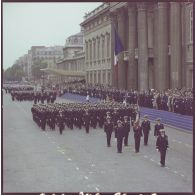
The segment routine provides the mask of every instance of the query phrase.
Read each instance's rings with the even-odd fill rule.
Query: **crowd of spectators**
[[[114,88],[110,86],[106,86],[97,84],[93,85],[91,84],[87,84],[83,82],[75,82],[73,83],[68,83],[64,89],[63,94],[67,92],[84,96],[87,96],[101,99],[102,100],[107,100],[121,102],[125,102],[129,104],[138,104],[142,107],[154,108],[159,110],[163,110],[178,113],[184,115],[193,115],[193,90],[185,88],[179,89],[168,89],[164,91],[161,91],[153,89],[143,91],[131,90],[121,90]]]

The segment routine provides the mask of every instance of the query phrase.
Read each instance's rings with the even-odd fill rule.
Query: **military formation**
[[[103,129],[106,134],[106,141],[107,147],[111,147],[111,139],[113,134],[117,141],[117,152],[122,153],[123,146],[128,146],[128,142],[130,130],[133,130],[135,145],[135,152],[138,153],[140,149],[140,144],[142,135],[144,138],[144,145],[147,146],[148,144],[148,139],[151,128],[150,122],[147,115],[144,116],[144,120],[140,123],[139,115],[139,111],[137,105],[125,105],[121,103],[115,102],[101,102],[94,104],[88,102],[84,103],[74,103],[34,104],[31,110],[34,121],[43,132],[49,129],[53,131],[57,129],[61,135],[67,128],[72,130],[76,128],[80,130],[84,128],[87,135],[91,131],[89,130],[98,128]],[[168,136],[163,137],[161,131],[165,132],[164,131],[164,125],[160,123],[160,119],[157,119],[154,128],[154,135],[157,140],[156,144],[156,148],[161,154],[161,166],[165,166],[165,157],[167,147],[168,149]],[[161,150],[163,149],[161,148],[166,146],[166,149]],[[161,141],[165,139],[165,142]]]
[[[11,93],[12,101],[16,101],[14,100],[21,101],[34,101],[34,104],[36,104],[40,102],[40,103],[44,104],[45,102],[48,103],[54,103],[55,99],[56,101],[56,96],[57,96],[56,92],[51,90],[46,90],[44,91],[40,91],[36,92],[32,91],[12,91]]]

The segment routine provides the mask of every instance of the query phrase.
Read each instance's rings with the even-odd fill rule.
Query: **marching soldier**
[[[148,141],[149,131],[151,130],[150,121],[148,120],[148,116],[146,115],[144,115],[144,120],[141,125],[143,131],[144,137],[144,145],[148,145]]]
[[[168,141],[168,137],[165,133],[165,131],[166,130],[162,129],[161,128],[160,133],[157,138],[156,145],[156,149],[159,153],[160,151],[160,159],[161,167],[164,167],[165,165],[166,150],[169,148]]]
[[[136,122],[136,118],[137,114],[134,108],[131,113],[131,124],[133,127],[135,120]]]
[[[135,147],[135,153],[138,153],[139,151],[140,146],[140,142],[142,134],[142,129],[140,125],[139,124],[139,120],[135,122],[134,123],[133,129],[134,133]]]
[[[123,125],[122,126],[122,122],[123,121],[119,120],[117,122],[116,132],[117,142],[117,151],[118,153],[122,153],[122,145],[125,132],[123,131],[125,131]]]
[[[104,132],[106,133],[107,139],[107,147],[110,147],[111,146],[110,141],[111,141],[111,137],[113,130],[113,123],[111,121],[111,117],[109,116],[108,115],[107,120],[104,125]]]
[[[128,120],[128,116],[124,116],[124,124],[123,122],[124,128],[124,146],[128,146],[128,138],[130,130],[130,122]]]
[[[63,114],[61,110],[59,111],[58,120],[58,125],[60,134],[62,134],[62,133],[64,129],[64,123]]]
[[[86,129],[86,133],[89,133],[89,129],[90,123],[91,119],[90,121],[90,116],[88,110],[86,110],[83,121],[84,121],[85,129]]]
[[[118,113],[116,108],[115,108],[113,113],[112,116],[112,121],[114,125],[115,137],[116,138],[117,138],[116,134],[117,128],[117,123],[118,125],[117,121],[119,120],[119,113]]]
[[[156,125],[154,127],[154,136],[156,137],[160,134],[159,130],[160,132],[160,129],[164,129],[164,125],[161,123],[161,119],[159,118],[157,118],[156,121]]]

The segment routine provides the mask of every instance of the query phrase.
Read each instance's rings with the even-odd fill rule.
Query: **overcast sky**
[[[67,37],[80,32],[80,24],[83,20],[85,13],[89,12],[97,7],[103,3],[99,2],[81,2],[76,2],[74,3],[3,3],[3,66],[4,70],[12,66],[17,59],[27,53],[31,46],[36,46],[40,45],[49,46],[59,45],[64,46],[65,44],[65,40]]]

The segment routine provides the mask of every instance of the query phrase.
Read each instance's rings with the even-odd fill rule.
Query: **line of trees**
[[[25,75],[25,74],[22,67],[17,64],[15,64],[11,67],[10,67],[4,71],[3,72],[3,80],[6,81],[21,81],[22,79]]]
[[[27,77],[27,73],[25,73],[22,67],[23,66],[17,65],[19,64],[14,64],[13,66],[6,69],[5,72],[3,69],[3,80],[6,81],[22,81],[23,76],[24,77]],[[42,61],[36,61],[34,65],[33,64],[31,68],[32,74],[32,75],[34,78],[35,79],[41,79],[41,77],[43,74],[43,72],[39,70],[42,69],[47,68],[47,63]]]

